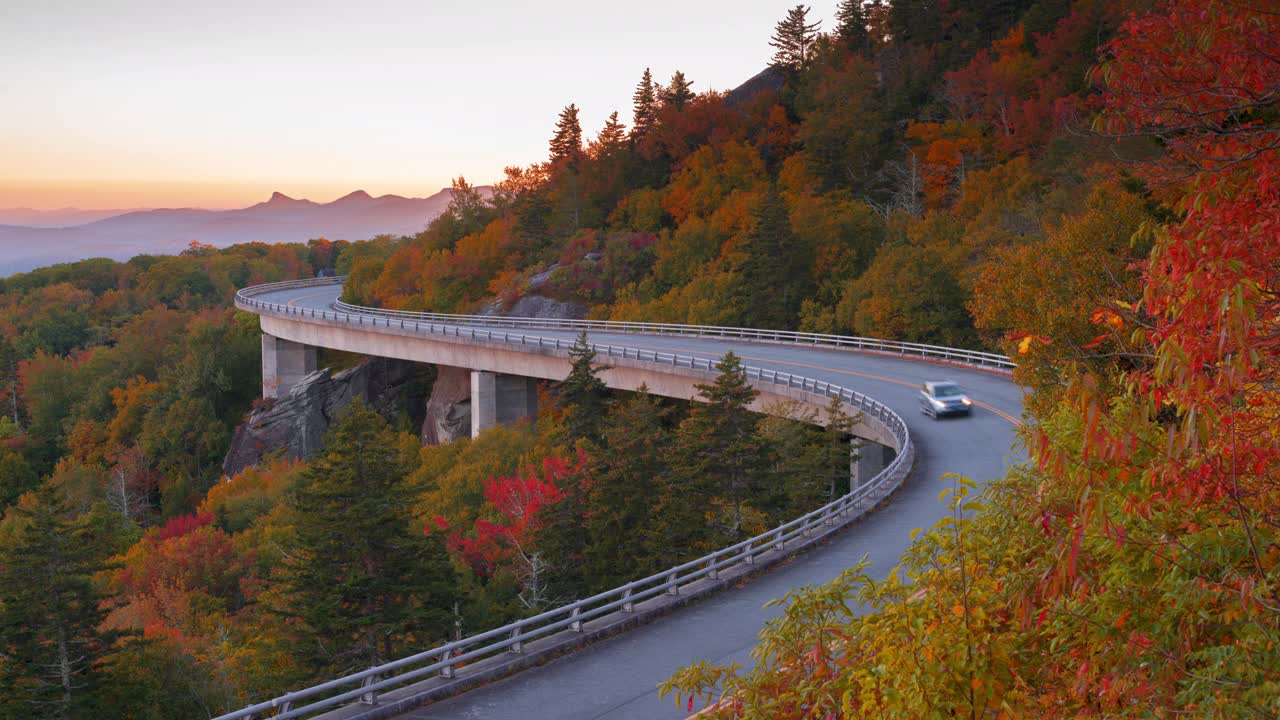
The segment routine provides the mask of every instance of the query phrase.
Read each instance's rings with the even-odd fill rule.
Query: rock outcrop
[[[426,407],[426,413],[420,434],[422,445],[436,445],[448,443],[470,435],[471,428],[470,369],[442,365],[437,367],[437,374]]]
[[[255,410],[236,430],[223,464],[224,475],[231,476],[248,467],[255,465],[268,455],[281,450],[293,458],[306,459],[321,449],[324,436],[335,418],[358,397],[380,414],[392,419],[403,410],[406,386],[415,376],[417,368],[414,363],[392,359],[372,358],[359,366],[335,373],[325,369],[310,373],[291,389],[288,395],[263,408]]]
[[[540,295],[530,294],[520,298],[508,309],[504,309],[502,301],[497,301],[485,306],[476,314],[484,316],[562,319],[581,319],[585,317],[587,308],[584,304],[557,300]]]

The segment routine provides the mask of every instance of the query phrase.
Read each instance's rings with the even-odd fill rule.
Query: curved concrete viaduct
[[[654,613],[671,615],[638,631],[612,636],[636,622],[607,623],[591,637],[607,637],[571,654],[459,695],[416,708],[425,695],[393,703],[389,692],[375,705],[355,705],[326,714],[325,718],[608,718],[676,718],[685,716],[671,701],[659,701],[655,686],[679,666],[699,660],[746,663],[761,626],[781,610],[762,606],[799,586],[826,582],[866,554],[883,576],[907,547],[911,530],[933,524],[943,513],[937,498],[943,473],[960,473],[981,481],[999,477],[1016,456],[1012,448],[1021,408],[1021,392],[1003,373],[956,364],[994,359],[956,351],[922,350],[933,358],[908,357],[889,346],[872,345],[872,352],[817,346],[795,333],[762,333],[755,337],[717,337],[718,328],[671,335],[667,326],[608,327],[589,330],[589,338],[611,369],[602,375],[612,388],[635,389],[642,383],[658,394],[690,399],[695,384],[715,377],[710,367],[730,348],[753,368],[754,385],[763,392],[756,408],[775,412],[780,401],[799,401],[815,408],[825,407],[825,395],[836,386],[864,410],[856,434],[876,443],[865,454],[875,466],[860,468],[861,483],[893,457],[909,431],[909,455],[890,465],[913,476],[895,492],[891,506],[839,533],[822,531],[818,520],[794,533],[786,548],[756,563],[778,566],[748,583],[738,582],[754,571],[739,564],[717,574],[718,560],[696,582],[666,591]],[[315,346],[473,369],[473,407],[485,404],[485,391],[501,394],[502,378],[563,379],[569,367],[564,348],[579,333],[576,327],[554,327],[557,322],[491,318],[433,317],[431,331],[424,331],[426,318],[341,305],[337,282],[307,282],[249,289],[236,298],[238,307],[260,314],[264,335],[264,393],[281,392],[314,367]],[[957,381],[972,393],[977,405],[973,417],[934,421],[917,412],[918,384],[939,377]],[[701,584],[738,586],[675,611],[671,596]],[[284,696],[276,706],[279,717],[307,717],[302,700]],[[502,411],[472,412],[476,429],[505,415]],[[265,716],[272,712],[265,703],[225,718]],[[822,547],[794,558],[791,542]],[[624,599],[613,604],[642,616],[641,603],[626,603]],[[432,673],[454,678],[451,665]],[[559,624],[583,633],[583,622]],[[513,650],[526,652],[524,643],[507,641]],[[514,416],[532,411],[526,403]],[[539,664],[535,653],[524,665]]]

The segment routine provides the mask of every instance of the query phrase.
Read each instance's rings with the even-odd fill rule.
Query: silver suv
[[[933,381],[924,383],[921,387],[920,400],[921,411],[935,419],[945,415],[967,415],[971,414],[973,402],[961,389],[956,383],[949,381]]]

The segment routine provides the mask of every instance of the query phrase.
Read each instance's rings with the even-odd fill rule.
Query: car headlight
[[[930,401],[934,407],[941,408],[945,407],[945,404],[941,401],[937,399],[931,398]]]
[[[962,398],[961,402],[966,406],[970,406],[973,404],[971,399],[967,397],[963,398]]]

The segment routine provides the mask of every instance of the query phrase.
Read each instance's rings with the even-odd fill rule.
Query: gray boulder
[[[405,386],[414,376],[414,363],[386,358],[372,358],[358,366],[335,373],[328,369],[314,371],[294,386],[286,396],[263,408],[255,410],[236,430],[223,464],[224,475],[231,476],[258,463],[268,455],[282,450],[291,458],[308,459],[321,449],[324,436],[330,426],[357,397],[361,397],[368,406],[389,419],[393,418],[402,410]]]

